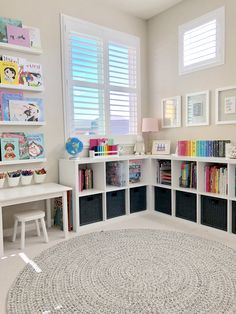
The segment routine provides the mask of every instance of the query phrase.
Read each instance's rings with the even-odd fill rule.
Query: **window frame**
[[[179,75],[182,75],[197,71],[206,69],[221,65],[225,63],[225,8],[224,6],[217,9],[179,26],[179,34],[178,38],[179,48]],[[211,21],[215,19],[216,21],[216,34],[217,38],[216,49],[216,57],[211,59],[202,61],[188,66],[184,66],[184,35],[186,32],[198,27]]]
[[[76,31],[78,28],[80,33],[97,36],[100,32],[102,36],[108,43],[108,39],[118,44],[122,44],[127,45],[127,42],[136,45],[137,51],[136,57],[137,59],[137,89],[136,87],[137,95],[137,134],[121,135],[116,135],[108,134],[106,129],[105,132],[105,137],[112,137],[116,143],[127,144],[131,144],[135,143],[137,135],[140,133],[141,127],[141,92],[140,81],[141,77],[140,68],[140,38],[136,36],[121,32],[108,28],[83,20],[63,14],[60,15],[61,25],[61,53],[62,75],[63,100],[64,120],[64,131],[65,141],[71,136],[70,131],[70,126],[71,108],[72,100],[70,94],[71,79],[70,74],[70,66],[69,62],[70,58],[68,50],[65,45],[67,38],[67,29]],[[101,135],[86,135],[82,134],[78,137],[87,145],[90,138],[98,137]],[[106,99],[105,104],[105,119],[107,119],[107,115],[106,113],[109,108],[110,103]],[[104,73],[108,72],[108,61],[104,65]],[[105,85],[105,90],[109,89],[109,85]],[[104,54],[108,54],[107,50]],[[100,136],[104,138],[104,135]]]

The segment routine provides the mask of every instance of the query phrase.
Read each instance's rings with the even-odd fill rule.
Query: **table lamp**
[[[156,118],[143,118],[142,121],[142,132],[145,133],[158,132],[159,130],[158,123],[158,119]],[[148,154],[151,154],[151,150],[148,149]],[[149,149],[149,145],[148,143],[148,147]],[[149,139],[148,140],[149,142]]]

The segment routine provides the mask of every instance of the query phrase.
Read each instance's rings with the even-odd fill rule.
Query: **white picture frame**
[[[168,140],[154,140],[152,143],[152,155],[169,155],[170,153],[170,146],[171,142]]]
[[[202,91],[193,93],[186,94],[186,125],[187,127],[209,125],[209,106],[210,92],[211,91],[207,90],[206,91]]]
[[[181,127],[181,96],[175,96],[173,97],[165,98],[161,100],[162,117],[161,124],[162,128],[174,128]]]
[[[236,85],[232,85],[232,86],[225,87],[216,89],[215,94],[216,103],[215,104],[215,123],[219,125],[222,124],[235,124],[236,122]]]

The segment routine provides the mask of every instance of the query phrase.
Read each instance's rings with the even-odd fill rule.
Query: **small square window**
[[[218,9],[211,12],[192,21],[182,25],[179,28],[179,73],[180,75],[199,70],[219,65],[224,64],[224,37],[225,11],[224,6]]]

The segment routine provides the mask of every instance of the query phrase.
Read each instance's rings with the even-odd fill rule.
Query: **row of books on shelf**
[[[162,184],[171,185],[171,161],[167,160],[158,160],[157,163],[157,183]]]
[[[54,219],[54,225],[59,226],[63,231],[63,211],[62,198],[60,197],[54,199],[54,208],[55,212]],[[68,220],[68,230],[71,231],[73,230],[73,206],[72,191],[68,191],[67,194],[67,202]]]
[[[35,134],[26,134],[23,132],[4,132],[0,134],[1,158],[2,161],[22,160],[29,159],[35,159],[44,158],[45,156],[44,143],[44,139],[43,134],[39,133]]]
[[[1,55],[0,64],[0,76],[1,84],[12,85],[20,85],[30,87],[35,87],[35,88],[43,86],[43,81],[42,68],[41,64],[30,62],[23,58],[13,56],[5,55]]]
[[[193,156],[202,157],[225,157],[226,155],[226,145],[230,143],[230,140],[182,140],[177,142],[177,154],[180,156],[190,156],[195,157]]]
[[[41,48],[40,30],[38,28],[34,27],[25,26],[21,20],[3,17],[0,17],[0,42],[16,45],[31,48]]]
[[[132,183],[139,183],[141,179],[142,171],[141,173],[142,164],[142,160],[130,160],[129,163],[129,182]]]
[[[79,191],[81,192],[86,189],[92,189],[93,187],[93,170],[91,169],[79,169]]]
[[[222,165],[208,165],[204,167],[205,181],[205,191],[208,192],[213,193],[217,193],[223,195],[227,195],[228,191],[228,171],[226,166]]]
[[[196,189],[197,187],[197,166],[195,162],[185,162],[185,161],[181,163],[181,174],[179,180],[179,186],[185,188],[189,188]]]
[[[39,122],[44,122],[44,111],[43,100],[40,98],[23,97],[23,93],[15,91],[8,91],[0,90],[0,120],[3,121]]]

